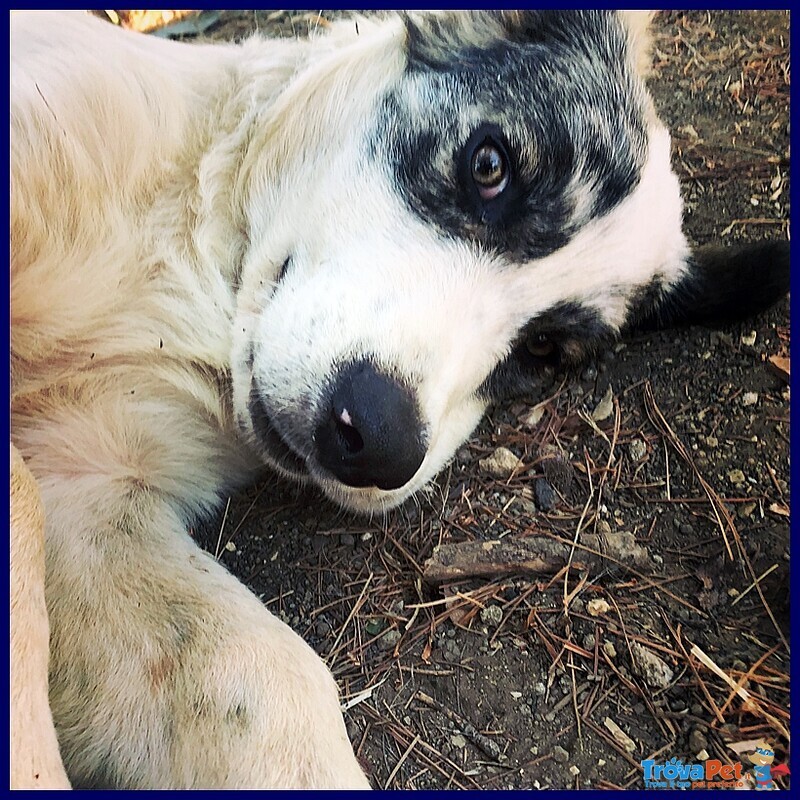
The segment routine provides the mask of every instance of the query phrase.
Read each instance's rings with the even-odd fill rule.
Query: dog
[[[789,285],[789,244],[773,241],[738,250],[691,250],[683,233],[680,187],[670,165],[670,140],[642,79],[649,59],[646,13],[529,11],[398,14],[343,20],[310,40],[268,41],[256,37],[239,44],[181,44],[127,32],[82,13],[14,13],[11,20],[11,306],[12,786],[53,788],[369,788],[369,782],[347,738],[334,679],[319,657],[190,537],[189,527],[266,464],[357,512],[395,507],[432,481],[492,403],[530,391],[543,367],[576,362],[630,330],[689,322],[717,322],[757,313],[786,293]]]

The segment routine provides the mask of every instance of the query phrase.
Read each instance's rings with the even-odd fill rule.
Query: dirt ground
[[[342,513],[311,490],[300,490],[273,477],[235,497],[197,537],[325,658],[341,686],[350,736],[375,788],[630,788],[643,786],[642,759],[739,762],[729,744],[763,737],[776,748],[775,764],[789,761],[789,387],[789,300],[757,319],[719,331],[696,328],[645,335],[618,345],[577,374],[555,374],[527,401],[494,408],[430,492],[384,518],[368,520]],[[686,227],[693,242],[727,242],[789,237],[789,13],[761,11],[659,12],[651,89],[674,138],[674,158],[686,202]],[[522,537],[532,542],[579,543],[569,566],[430,582],[422,573],[436,546],[501,539],[509,548]],[[330,16],[325,12],[215,12],[204,35],[236,39],[257,29],[273,35],[303,35]],[[625,545],[619,558],[582,563],[582,544],[592,532]],[[479,461],[504,446],[522,460],[511,478],[491,478]],[[634,567],[620,563],[633,553]]]

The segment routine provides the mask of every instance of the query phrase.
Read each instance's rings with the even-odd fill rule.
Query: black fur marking
[[[787,293],[790,287],[790,244],[785,241],[764,241],[734,249],[715,246],[700,247],[689,260],[689,268],[681,281],[665,291],[654,285],[633,305],[634,309],[625,327],[629,330],[643,330],[689,324],[721,325],[740,320],[766,310]]]
[[[544,369],[569,365],[577,365],[591,354],[616,338],[615,331],[605,323],[594,310],[573,302],[566,302],[554,306],[530,321],[521,331],[509,354],[492,372],[478,390],[478,395],[487,401],[494,402],[524,395],[533,389],[540,380]],[[539,337],[543,337],[554,344],[554,353],[547,357],[538,357],[531,354],[526,344],[529,339],[535,340]]]
[[[521,262],[543,257],[564,246],[586,222],[609,212],[636,187],[646,155],[643,90],[626,57],[626,35],[618,19],[606,12],[531,12],[514,17],[529,22],[529,32],[519,26],[481,49],[467,42],[456,52],[444,46],[458,36],[459,24],[454,17],[430,18],[422,29],[409,22],[407,79],[385,97],[373,143],[380,157],[387,158],[401,194],[419,217],[450,235],[476,242]],[[502,136],[513,162],[513,184],[488,207],[475,202],[474,186],[465,179],[464,157],[475,137],[490,129]],[[590,198],[577,214],[576,189]],[[420,90],[433,102],[407,102]]]

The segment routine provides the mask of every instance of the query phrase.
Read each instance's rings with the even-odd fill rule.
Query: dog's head
[[[724,258],[700,262],[691,255],[681,228],[682,206],[678,182],[671,169],[669,133],[658,119],[638,69],[645,42],[639,20],[612,12],[454,12],[339,25],[306,70],[295,77],[251,140],[241,175],[251,247],[243,268],[233,361],[235,407],[240,425],[268,462],[295,478],[311,478],[339,503],[364,511],[398,504],[434,477],[476,425],[488,404],[532,390],[544,366],[579,360],[633,325],[698,319],[759,310],[788,289],[788,255],[782,251],[768,254],[773,263],[759,263],[759,253],[742,256],[723,277]]]

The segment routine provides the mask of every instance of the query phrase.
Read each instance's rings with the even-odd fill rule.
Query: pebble
[[[742,397],[742,405],[746,407],[752,406],[757,404],[759,397],[758,393],[754,392],[745,392]]]
[[[546,478],[537,478],[534,484],[534,491],[536,506],[542,511],[549,511],[556,505],[558,498],[556,493],[552,486]]]
[[[705,442],[706,446],[712,449],[716,448],[719,443],[717,437],[711,436],[710,435],[705,437]]]
[[[581,374],[581,380],[586,381],[592,381],[596,379],[598,374],[596,366],[594,364],[590,364],[585,368]]]
[[[664,689],[668,687],[673,678],[674,673],[664,660],[645,647],[634,641],[631,645],[632,665],[634,673],[645,680],[648,685],[654,688]]]
[[[681,524],[679,529],[681,534],[690,535],[694,533],[694,530],[692,525],[688,523],[683,523],[685,524]]]
[[[535,695],[542,696],[546,695],[546,687],[545,682],[539,681],[534,684],[533,690]]]
[[[568,762],[570,758],[570,753],[564,748],[558,745],[553,748],[552,753],[553,759],[558,763],[564,764]]]
[[[471,454],[469,448],[465,447],[462,447],[457,450],[456,454],[456,458],[457,462],[461,464],[465,464],[469,463],[472,459]]]
[[[401,632],[397,629],[390,629],[383,635],[379,641],[381,648],[386,650],[393,649],[402,636]]]
[[[580,773],[580,769],[575,765],[571,765],[569,768],[569,771],[572,776],[576,777],[581,774]]]
[[[342,534],[340,538],[341,543],[347,546],[351,546],[355,544],[355,539],[353,535],[349,534]]]
[[[690,733],[689,740],[689,748],[691,753],[696,755],[703,750],[707,749],[708,743],[706,736],[700,729],[695,729]]]
[[[746,334],[742,334],[740,340],[742,344],[752,347],[755,344],[757,336],[757,331],[751,331]]]
[[[462,749],[466,746],[466,741],[465,737],[460,734],[455,734],[450,737],[450,742],[455,748]]]
[[[738,513],[740,518],[745,519],[751,516],[754,512],[756,508],[756,503],[748,503],[740,506]]]
[[[590,616],[596,617],[606,613],[610,610],[610,606],[608,602],[601,598],[596,598],[589,601],[587,605],[587,610]]]
[[[745,482],[745,476],[741,469],[736,469],[728,472],[728,478],[731,483],[736,484],[740,484]]]
[[[647,449],[646,443],[641,439],[635,439],[630,444],[628,449],[630,458],[634,462],[638,462],[646,455]]]
[[[609,658],[613,659],[617,657],[617,652],[615,647],[611,641],[605,641],[602,646],[604,652]]]
[[[503,617],[503,612],[501,606],[494,604],[490,604],[480,610],[480,617],[481,621],[496,628],[502,621]]]
[[[582,643],[585,650],[589,651],[593,651],[595,646],[596,640],[594,634],[589,633],[585,636]]]
[[[500,447],[487,457],[479,460],[480,469],[485,473],[496,478],[508,478],[522,465],[522,461],[513,453],[508,449],[504,447]]]

